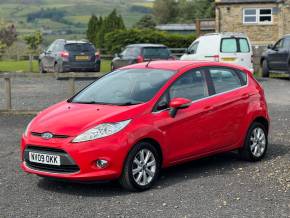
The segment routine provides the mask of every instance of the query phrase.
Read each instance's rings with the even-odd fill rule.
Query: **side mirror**
[[[191,105],[192,101],[188,99],[184,98],[175,98],[171,100],[169,105],[170,107],[170,112],[169,112],[172,118],[173,116],[173,119],[176,115],[178,110],[187,108]]]
[[[270,44],[266,47],[269,49],[273,49],[273,44]]]

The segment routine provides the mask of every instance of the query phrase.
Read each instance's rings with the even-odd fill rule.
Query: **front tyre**
[[[147,142],[141,142],[136,144],[133,148],[129,153],[125,163],[122,175],[119,180],[120,184],[126,189],[133,191],[143,191],[151,188],[158,177],[160,171],[161,165],[161,158],[156,149],[153,145]]]
[[[268,78],[269,76],[269,68],[267,60],[265,60],[267,59],[263,60],[262,65],[262,77],[264,77]]]
[[[265,126],[260,123],[256,122],[254,122],[250,127],[248,131],[247,136],[245,140],[243,148],[241,148],[239,152],[242,158],[249,161],[258,161],[262,159],[265,155],[267,150],[268,144],[268,133],[265,127]]]

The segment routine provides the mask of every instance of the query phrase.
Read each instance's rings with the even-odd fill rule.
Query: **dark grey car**
[[[267,50],[262,54],[261,61],[261,65],[262,69],[263,77],[269,77],[269,73],[271,72],[278,73],[288,73],[290,78],[290,35],[285,35],[282,39],[278,40],[274,46],[273,45],[269,45]]]
[[[162,60],[175,59],[172,55],[170,51],[165,45],[157,44],[131,44],[133,45],[128,45],[120,54],[114,55],[116,56],[112,61],[112,65],[111,63],[112,70],[118,69],[118,68],[137,63],[139,63],[151,60]]]
[[[62,39],[58,39],[53,42],[39,57],[39,69],[40,73],[51,72],[57,72],[62,73],[60,72],[77,71],[86,71],[99,72],[101,63],[100,56],[96,51],[95,47],[90,42],[84,41],[69,41]]]

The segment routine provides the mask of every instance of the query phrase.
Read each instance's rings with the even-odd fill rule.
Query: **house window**
[[[270,8],[257,9],[255,8],[246,8],[248,9],[244,9],[243,14],[243,23],[246,24],[257,24],[272,23],[273,18],[272,15],[272,9]]]

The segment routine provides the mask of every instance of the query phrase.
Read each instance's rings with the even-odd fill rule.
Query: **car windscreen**
[[[142,53],[145,59],[146,58],[168,58],[170,55],[170,50],[169,52],[168,48],[164,47],[145,47],[147,48],[143,48],[143,52]]]
[[[65,50],[73,52],[93,52],[94,50],[94,49],[93,45],[92,45],[88,43],[69,43],[71,44],[66,44],[65,46]]]
[[[148,101],[153,98],[158,91],[175,73],[175,71],[164,70],[158,69],[125,69],[123,70],[115,71],[103,77],[92,84],[82,91],[72,99],[69,101],[74,103],[95,104],[101,104],[124,105],[131,105],[143,103]]]

